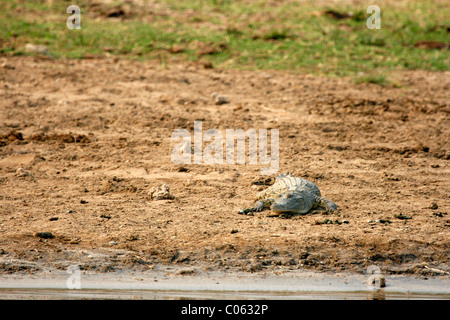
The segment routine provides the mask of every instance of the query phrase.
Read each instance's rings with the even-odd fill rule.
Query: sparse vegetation
[[[385,86],[389,84],[390,83],[385,74],[372,74],[370,75],[364,75],[356,78],[355,82],[359,84],[360,83],[368,83],[377,84],[383,86]]]
[[[100,5],[96,2],[85,0],[78,1],[82,16],[82,30],[69,30],[66,26],[68,1],[33,1],[5,0],[0,15],[0,55],[20,55],[35,54],[23,50],[27,42],[46,46],[50,55],[56,58],[74,58],[114,56],[131,59],[157,59],[166,65],[175,60],[201,60],[219,68],[291,70],[341,76],[354,76],[357,82],[367,82],[386,85],[389,73],[396,69],[449,70],[449,48],[430,49],[414,45],[421,41],[431,40],[445,45],[448,41],[449,11],[445,3],[437,3],[430,1],[412,1],[400,4],[393,4],[388,8],[382,8],[382,28],[371,30],[366,27],[367,14],[364,6],[342,4],[336,8],[320,7],[313,3],[282,2],[274,6],[268,6],[265,1],[231,1],[169,0],[136,2],[130,1],[121,1]],[[215,50],[213,54],[201,54],[206,44]],[[382,75],[359,77],[358,73],[372,74],[375,70]]]

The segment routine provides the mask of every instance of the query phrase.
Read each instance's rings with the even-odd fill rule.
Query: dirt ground
[[[126,269],[151,270],[159,265],[185,266],[186,273],[208,270],[234,270],[255,272],[303,269],[327,272],[365,272],[373,264],[387,274],[412,274],[426,276],[444,276],[449,273],[450,181],[449,74],[415,71],[396,73],[395,78],[402,87],[383,87],[372,84],[354,84],[353,79],[341,79],[283,72],[226,71],[208,68],[196,63],[167,64],[134,62],[110,59],[60,60],[26,57],[2,58],[0,66],[0,273],[33,273],[54,268],[63,270],[73,263],[84,269],[105,272]],[[202,120],[204,131],[213,128],[225,133],[225,129],[279,129],[279,174],[287,171],[316,183],[323,196],[335,202],[340,210],[337,214],[316,213],[285,218],[268,211],[249,216],[236,214],[239,209],[249,206],[257,192],[264,189],[274,176],[260,176],[260,164],[209,165],[205,164],[176,165],[171,161],[172,131],[184,127],[193,134],[194,120]],[[151,187],[168,184],[174,200],[152,200],[148,194]],[[227,97],[229,103],[215,105],[214,92]]]

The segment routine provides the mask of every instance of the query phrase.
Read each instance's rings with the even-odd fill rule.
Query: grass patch
[[[385,74],[372,74],[370,75],[366,75],[360,76],[355,79],[355,83],[359,84],[362,83],[369,83],[376,84],[382,86],[386,86],[390,84],[390,82]]]
[[[444,3],[410,1],[381,8],[381,30],[371,30],[366,27],[367,14],[364,6],[341,5],[333,8],[318,7],[312,2],[300,4],[294,1],[271,4],[263,0],[248,1],[214,0],[170,0],[127,2],[118,1],[107,5],[93,5],[91,1],[81,0],[77,2],[81,9],[82,30],[69,30],[66,26],[68,1],[52,1],[5,0],[0,15],[0,54],[7,55],[30,54],[22,50],[27,43],[45,45],[52,56],[58,58],[82,58],[88,55],[103,57],[113,55],[121,58],[140,59],[156,59],[165,64],[170,64],[172,60],[206,61],[219,68],[291,70],[341,76],[354,76],[358,81],[387,85],[387,74],[396,69],[420,69],[438,71],[449,70],[449,49],[426,49],[413,46],[419,41],[433,41],[448,43],[449,11]],[[360,77],[361,72],[370,76]]]

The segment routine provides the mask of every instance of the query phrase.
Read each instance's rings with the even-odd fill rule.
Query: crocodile
[[[251,215],[255,212],[270,209],[276,212],[284,214],[307,214],[311,209],[322,208],[329,212],[333,212],[337,210],[337,205],[333,202],[322,197],[319,188],[313,183],[307,180],[297,177],[293,177],[288,171],[288,173],[277,176],[274,184],[256,195],[255,200],[255,206],[251,208],[242,209],[237,213],[242,214]]]

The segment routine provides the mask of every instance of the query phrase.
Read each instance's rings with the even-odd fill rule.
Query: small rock
[[[29,176],[32,177],[32,174],[22,168],[18,168],[16,172],[17,175],[21,177],[25,177]]]
[[[131,235],[125,240],[130,241],[134,241],[139,240],[139,236],[137,235]]]
[[[112,245],[116,245],[119,244],[115,241],[110,241],[109,244]]]
[[[197,273],[197,271],[193,269],[184,269],[183,270],[179,270],[179,271],[175,273],[178,275],[191,275]]]
[[[379,281],[379,286],[382,288],[386,287],[386,279],[382,276],[380,276]]]
[[[6,69],[15,69],[14,64],[13,66],[10,62],[6,61],[2,63],[1,66],[2,67]]]
[[[218,96],[215,101],[216,106],[217,105],[228,104],[230,102],[227,97],[223,96]]]
[[[36,237],[44,239],[50,239],[54,238],[54,235],[52,233],[48,232],[37,232],[33,235]]]
[[[438,209],[438,206],[436,202],[432,202],[429,207],[429,208],[434,210]]]
[[[214,92],[212,95],[215,101],[215,105],[221,105],[225,104],[230,103],[229,99],[225,96],[217,94],[219,93]]]
[[[390,220],[386,219],[379,219],[375,220],[368,220],[367,222],[370,224],[379,223],[386,224],[390,224],[391,222]]]
[[[168,185],[166,184],[164,184],[158,187],[155,187],[150,190],[148,194],[151,199],[154,200],[171,200],[175,198],[170,192],[170,189]]]
[[[214,67],[212,63],[208,61],[207,61],[203,63],[203,67],[206,69],[213,69]]]
[[[343,223],[348,223],[348,220],[347,222],[343,222],[342,220],[342,222],[338,220],[337,219],[333,221],[334,220],[329,219],[325,219],[322,221],[316,221],[315,223],[316,225],[327,224],[337,224],[339,225]]]
[[[412,216],[403,215],[402,213],[398,214],[395,214],[394,217],[398,219],[406,220],[408,219],[412,219]]]
[[[433,215],[439,217],[445,217],[443,216],[448,214],[446,213],[438,212],[434,212]]]

